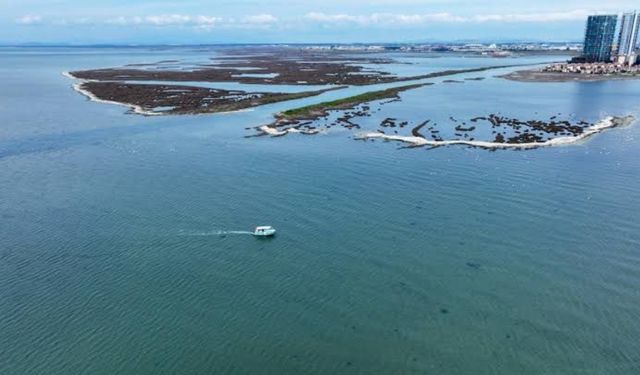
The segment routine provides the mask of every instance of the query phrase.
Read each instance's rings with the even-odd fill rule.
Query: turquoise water
[[[606,132],[580,145],[524,151],[489,151],[459,147],[407,150],[394,143],[353,141],[354,133],[339,129],[323,135],[249,138],[244,128],[269,121],[273,112],[291,107],[293,103],[277,103],[253,111],[213,116],[145,117],[125,114],[126,107],[87,102],[59,72],[75,69],[158,61],[176,56],[202,61],[216,51],[183,49],[0,49],[0,256],[0,374],[346,373],[517,374],[632,374],[640,372],[640,289],[640,128],[637,124]],[[595,120],[606,114],[620,115],[637,112],[640,81],[552,84],[515,83],[492,77],[499,71],[484,71],[485,81],[435,85],[403,93],[403,101],[383,107],[396,117],[414,120],[471,117],[496,112],[527,119],[561,112]],[[240,232],[271,224],[279,230],[276,239],[259,240]],[[452,65],[473,67],[476,62],[452,57]],[[363,89],[324,93],[323,100]],[[307,98],[294,104],[310,103],[320,98]]]

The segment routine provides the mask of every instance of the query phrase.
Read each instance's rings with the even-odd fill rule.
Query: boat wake
[[[238,235],[254,235],[254,233],[249,231],[243,231],[221,230],[214,230],[212,231],[189,232],[181,231],[180,236],[193,236],[198,237],[215,236]]]

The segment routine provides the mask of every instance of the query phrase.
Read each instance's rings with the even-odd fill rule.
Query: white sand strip
[[[99,98],[89,91],[82,88],[83,82],[73,84],[74,90],[86,96],[92,101],[100,103],[110,104],[121,105],[128,107],[135,113],[147,116],[156,116],[163,114],[155,112],[146,110],[143,107],[129,103],[120,102],[105,100]]]
[[[258,128],[258,130],[262,131],[264,133],[271,136],[280,136],[284,135],[288,133],[288,130],[286,130],[280,131],[267,125],[263,125]]]
[[[62,75],[67,78],[74,80],[77,78],[74,76],[69,72],[65,71],[66,72],[62,72]]]
[[[92,93],[82,88],[82,84],[89,82],[100,82],[95,80],[80,79],[65,71],[61,75],[78,82],[73,85],[74,90],[86,96],[91,101],[100,103],[120,105],[128,107],[135,113],[147,116],[158,116],[167,115],[169,114],[147,110],[140,106],[134,104],[100,99]],[[254,108],[246,108],[233,111],[215,112],[207,113],[207,112],[192,114],[193,115],[228,115],[243,112],[250,112],[254,110]]]
[[[311,130],[301,130],[294,128],[288,128],[283,130],[279,130],[275,128],[271,127],[267,125],[261,126],[257,129],[265,134],[272,136],[281,136],[285,135],[289,133],[298,133],[308,135],[319,134],[321,131],[317,129]]]
[[[119,102],[101,99],[99,98],[89,91],[82,88],[82,85],[87,82],[91,82],[88,80],[78,79],[68,72],[62,72],[62,75],[68,78],[79,81],[73,84],[74,90],[84,95],[92,101],[100,103],[120,105],[125,106],[129,108],[135,113],[147,116],[153,116],[162,115],[162,113],[155,112],[146,110],[143,107],[129,103]]]

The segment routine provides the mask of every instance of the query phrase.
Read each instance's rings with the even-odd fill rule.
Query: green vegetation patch
[[[296,118],[298,119],[308,117],[317,117],[317,114],[323,113],[328,110],[343,109],[355,106],[362,103],[389,98],[397,97],[400,92],[421,87],[431,83],[427,83],[425,84],[416,84],[403,86],[376,91],[372,91],[357,95],[336,100],[319,103],[306,106],[285,111],[281,113],[281,117],[285,117],[291,119]]]

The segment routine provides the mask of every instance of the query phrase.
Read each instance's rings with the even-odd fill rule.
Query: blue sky
[[[149,1],[143,0],[102,0],[98,2],[71,0],[0,0],[0,43],[42,42],[47,43],[194,43],[343,42],[408,42],[468,40],[511,40],[515,39],[560,41],[579,40],[582,36],[586,15],[596,13],[616,13],[640,7],[638,1],[620,0],[565,0],[561,1],[547,0],[528,1],[516,0],[477,1],[463,0],[318,0],[314,1],[284,0]]]

